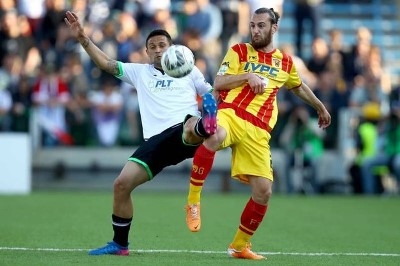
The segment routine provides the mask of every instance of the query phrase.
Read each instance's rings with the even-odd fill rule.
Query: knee
[[[202,141],[203,139],[203,138],[197,135],[195,131],[195,127],[198,119],[197,117],[191,117],[191,118],[187,120],[184,124],[183,129],[183,138],[187,143],[196,144]]]
[[[119,175],[115,180],[113,186],[114,195],[115,194],[130,194],[133,189],[131,185],[130,185],[128,181],[129,179],[124,177],[123,175]]]
[[[266,191],[263,191],[263,196],[266,203],[268,203],[268,202],[272,195],[272,189],[273,188],[269,187],[264,190]]]
[[[218,136],[219,135],[215,134],[210,136],[204,141],[204,146],[208,148],[207,149],[214,151],[217,151],[219,147],[222,142]]]
[[[196,121],[197,121],[195,117],[192,117],[188,119],[184,124],[183,128],[183,132],[185,135],[189,134],[193,134],[194,132],[194,128]]]
[[[253,191],[253,200],[258,203],[261,204],[265,205],[268,204],[270,197],[271,199],[272,193],[272,187],[268,185],[261,187],[259,187]]]
[[[210,150],[217,151],[221,146],[227,135],[226,131],[222,127],[218,127],[216,133],[210,136],[206,139],[204,141],[204,146],[206,147]]]
[[[186,135],[192,135],[197,136],[195,129],[196,128],[196,124],[199,122],[200,118],[196,116],[193,116],[185,120],[183,127],[183,134]]]

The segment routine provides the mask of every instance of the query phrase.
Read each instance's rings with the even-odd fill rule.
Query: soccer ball
[[[192,70],[194,66],[195,61],[194,56],[191,50],[187,47],[183,45],[171,45],[163,54],[161,60],[162,69],[163,69],[165,73],[172,77],[177,78],[181,78],[189,74]]]

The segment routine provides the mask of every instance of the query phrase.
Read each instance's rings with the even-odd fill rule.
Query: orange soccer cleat
[[[186,209],[186,222],[188,227],[191,232],[197,232],[200,230],[201,226],[200,207],[200,203],[195,203],[197,204],[188,204],[185,209]]]
[[[252,251],[251,250],[251,243],[248,243],[246,247],[243,250],[239,251],[235,250],[231,244],[228,249],[228,256],[231,257],[240,259],[259,260],[263,260],[268,259],[265,257],[257,254]]]

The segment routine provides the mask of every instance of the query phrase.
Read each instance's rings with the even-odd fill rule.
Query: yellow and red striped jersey
[[[231,47],[226,54],[221,64],[217,75],[231,75],[247,73],[255,73],[263,79],[266,85],[265,91],[262,95],[252,92],[248,83],[246,83],[236,88],[220,91],[221,102],[218,108],[233,108],[238,116],[250,122],[256,126],[264,129],[270,132],[276,124],[278,112],[277,103],[277,94],[279,89],[283,86],[289,89],[295,88],[300,86],[302,82],[293,63],[292,57],[275,48],[271,53],[266,53],[255,50],[249,43],[240,43]]]

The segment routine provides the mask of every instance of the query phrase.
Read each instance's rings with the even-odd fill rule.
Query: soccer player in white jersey
[[[133,215],[133,205],[130,193],[138,186],[150,180],[164,168],[178,163],[188,158],[192,158],[197,148],[205,138],[215,133],[216,129],[216,116],[217,108],[215,99],[209,91],[212,89],[198,68],[194,67],[191,73],[180,79],[170,77],[163,72],[161,65],[161,58],[163,53],[172,43],[170,35],[165,30],[153,30],[146,39],[146,49],[150,64],[124,63],[111,59],[94,44],[86,34],[75,13],[67,11],[65,22],[84,49],[99,68],[134,86],[137,91],[145,141],[131,156],[114,182],[112,223],[114,234],[113,240],[102,247],[89,251],[89,255],[129,255],[128,238]],[[202,96],[203,113],[201,117],[198,109],[197,95]]]

